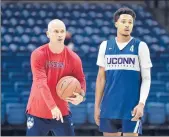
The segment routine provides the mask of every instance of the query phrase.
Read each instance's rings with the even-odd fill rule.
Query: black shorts
[[[137,121],[126,120],[116,119],[111,119],[101,118],[100,121],[100,126],[99,128],[100,132],[115,133],[119,132],[126,133],[135,133],[142,134],[142,124],[141,120]]]

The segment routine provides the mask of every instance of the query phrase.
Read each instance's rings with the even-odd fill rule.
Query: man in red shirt
[[[32,135],[33,136],[46,135],[49,131],[53,131],[54,135],[63,135],[65,136],[74,135],[74,131],[72,122],[71,117],[71,113],[69,109],[68,102],[70,102],[75,105],[79,104],[83,101],[85,93],[86,87],[85,77],[83,71],[82,64],[81,60],[78,55],[71,50],[64,46],[64,42],[66,34],[66,28],[64,23],[61,20],[55,19],[48,24],[47,36],[50,40],[48,44],[43,45],[33,51],[31,55],[31,66],[33,77],[33,81],[30,96],[28,102],[26,111],[28,115],[27,118],[27,134],[28,136]],[[74,98],[69,98],[65,101],[59,98],[56,92],[56,86],[59,80],[65,76],[73,76],[78,79],[81,84],[81,89],[82,87],[83,94],[73,93],[77,96]]]

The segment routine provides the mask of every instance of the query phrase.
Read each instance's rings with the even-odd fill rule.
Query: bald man
[[[33,51],[31,55],[31,68],[33,76],[33,81],[31,91],[26,110],[27,114],[27,131],[26,136],[43,136],[47,135],[50,130],[54,135],[65,136],[75,136],[74,132],[73,123],[71,118],[71,114],[70,110],[68,106],[68,102],[73,103],[71,104],[77,105],[83,102],[85,94],[86,86],[85,77],[83,72],[82,65],[81,61],[78,55],[64,45],[64,42],[66,34],[66,29],[65,24],[60,20],[56,19],[51,21],[48,25],[47,36],[49,39],[49,43],[41,46]],[[74,94],[77,96],[74,98],[68,98],[67,100],[63,100],[58,97],[56,93],[56,86],[59,80],[65,76],[72,76],[76,78],[80,81],[83,94]]]

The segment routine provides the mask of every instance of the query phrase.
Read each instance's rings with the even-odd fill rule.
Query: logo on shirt
[[[134,50],[134,46],[133,44],[130,48],[130,51],[133,52]]]
[[[27,128],[30,129],[33,127],[34,123],[34,118],[32,117],[33,118],[29,117],[28,116],[27,123]]]
[[[130,64],[134,65],[135,63],[135,58],[127,57],[114,57],[110,58],[107,58],[107,64]]]
[[[105,65],[106,70],[129,70],[140,71],[140,67],[139,62],[138,55],[123,54],[120,54],[116,55],[105,55],[105,63],[106,67]]]
[[[49,61],[46,63],[46,67],[49,68],[64,68],[64,63],[63,62]]]

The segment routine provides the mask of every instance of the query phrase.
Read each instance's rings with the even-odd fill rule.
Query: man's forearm
[[[95,98],[95,108],[100,108],[100,103],[103,96],[103,92],[105,84],[105,80],[106,79],[97,77],[96,85]]]
[[[141,70],[142,76],[142,80],[140,92],[140,98],[139,103],[143,103],[145,105],[147,98],[149,94],[150,87],[151,81],[150,68],[144,68]]]

